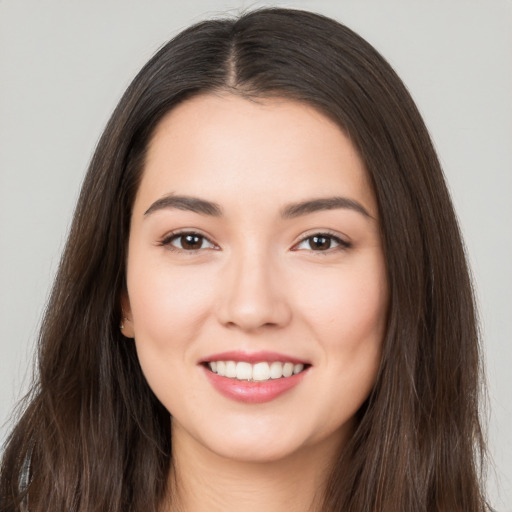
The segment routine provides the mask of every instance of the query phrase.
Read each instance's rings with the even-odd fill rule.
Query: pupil
[[[182,238],[184,238],[183,245],[184,248],[193,249],[199,249],[201,246],[201,237],[197,235],[186,235]]]
[[[322,236],[313,236],[312,239],[312,248],[318,250],[322,250],[329,249],[330,247],[330,240],[328,237]]]

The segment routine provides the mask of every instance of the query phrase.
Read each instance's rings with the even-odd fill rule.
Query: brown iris
[[[203,240],[203,236],[193,234],[180,235],[181,240],[181,244],[183,249],[192,250],[197,250],[201,248]]]
[[[326,236],[321,235],[317,235],[309,238],[309,243],[310,247],[314,250],[326,250],[330,248],[331,246],[331,238]]]

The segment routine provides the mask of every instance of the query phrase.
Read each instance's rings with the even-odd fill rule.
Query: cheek
[[[301,311],[306,321],[315,332],[316,336],[329,351],[341,351],[346,355],[352,351],[357,352],[368,349],[375,353],[380,351],[380,347],[385,331],[388,297],[384,265],[379,258],[369,258],[359,264],[316,275],[314,280],[302,282],[300,295],[302,299]]]
[[[194,395],[197,383],[185,375],[185,370],[191,363],[195,364],[194,353],[194,341],[198,339],[202,327],[211,307],[212,298],[208,291],[214,287],[208,285],[208,273],[199,271],[191,272],[187,269],[173,268],[164,263],[151,265],[148,258],[132,259],[132,264],[128,266],[127,285],[134,330],[136,350],[141,367],[150,387],[161,402],[171,414],[180,406],[181,396],[187,396],[190,400]],[[182,393],[172,393],[173,389],[181,389]],[[138,265],[141,260],[145,265]]]
[[[159,264],[129,267],[127,281],[130,306],[134,324],[135,336],[140,342],[159,344],[161,349],[171,350],[178,345],[192,339],[209,311],[212,300],[209,273],[203,270],[194,270],[172,267],[163,263]]]

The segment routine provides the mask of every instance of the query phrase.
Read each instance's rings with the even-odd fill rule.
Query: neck
[[[170,494],[172,503],[165,509],[174,512],[254,512],[264,510],[268,512],[316,512],[321,510],[323,492],[333,461],[333,453],[337,453],[337,449],[333,451],[334,441],[339,447],[339,440],[328,440],[322,445],[317,444],[313,447],[306,447],[286,457],[277,460],[261,462],[227,459],[211,451],[182,432],[176,432],[180,427],[173,427],[173,460],[169,483]]]

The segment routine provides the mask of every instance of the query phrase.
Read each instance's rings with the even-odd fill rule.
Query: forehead
[[[168,113],[157,126],[148,148],[138,199],[146,204],[165,194],[174,193],[197,195],[225,203],[238,201],[258,207],[311,197],[337,194],[352,196],[365,204],[372,214],[376,215],[373,192],[361,159],[353,145],[338,125],[314,108],[304,103],[282,98],[250,100],[229,94],[220,95],[204,94],[185,101]]]

